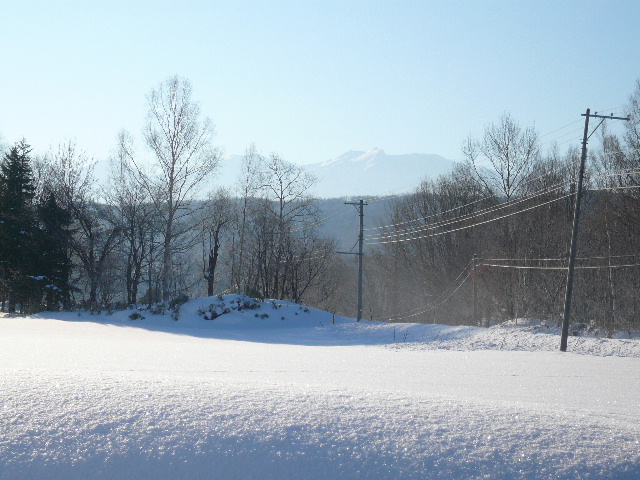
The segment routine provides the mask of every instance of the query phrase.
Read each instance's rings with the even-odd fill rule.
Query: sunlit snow
[[[179,320],[141,310],[144,319],[130,320],[131,311],[97,315],[70,313],[0,318],[0,479],[172,478],[347,479],[450,479],[473,478],[508,479],[640,478],[640,340],[571,337],[567,354],[558,352],[558,330],[537,323],[486,328],[359,322],[285,302],[269,302],[237,312],[239,297],[193,299],[181,308]]]

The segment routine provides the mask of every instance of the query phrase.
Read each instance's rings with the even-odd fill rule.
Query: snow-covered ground
[[[503,479],[640,479],[640,339],[569,338],[569,353],[558,353],[559,337],[555,329],[536,324],[483,328],[357,322],[284,302],[267,303],[237,312],[237,297],[226,297],[223,303],[215,297],[190,301],[180,309],[180,320],[143,311],[144,319],[130,320],[131,311],[99,315],[62,313],[0,318],[0,479],[171,478],[326,479],[330,478]],[[203,319],[225,312],[214,320]]]

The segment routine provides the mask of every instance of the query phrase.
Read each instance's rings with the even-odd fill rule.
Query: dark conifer
[[[37,299],[38,281],[36,271],[37,265],[35,261],[37,229],[34,215],[33,204],[35,189],[30,162],[31,148],[23,139],[10,149],[0,165],[0,269],[4,296],[9,302],[9,311],[15,311],[16,302],[22,303],[24,311],[25,305]]]
[[[72,263],[70,257],[71,221],[71,214],[58,202],[54,193],[46,188],[38,205],[38,217],[40,221],[39,242],[39,250],[38,255],[40,266],[41,275],[45,281],[44,288],[45,305],[47,310],[56,310],[61,306],[66,309],[70,303],[70,288],[69,281]]]

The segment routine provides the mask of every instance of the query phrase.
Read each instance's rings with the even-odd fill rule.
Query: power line
[[[571,135],[575,135],[579,133],[581,131],[579,130],[575,129],[571,131],[563,134],[551,139],[547,140],[543,142],[538,146],[542,147],[557,142],[557,140],[564,138]]]
[[[367,240],[382,240],[390,238],[398,239],[398,237],[402,237],[450,225],[482,216],[522,203],[542,195],[556,191],[570,182],[564,181],[546,189],[541,189],[525,197],[520,198],[511,202],[507,202],[459,217],[430,224],[418,226],[400,231],[384,232],[377,236],[367,235]],[[596,178],[604,176],[626,175],[640,173],[640,170],[623,170],[621,171],[596,175],[591,178]],[[597,188],[588,189],[592,191],[640,188],[640,186],[618,186],[620,187]],[[377,228],[386,228],[398,226],[410,223],[421,222],[417,219],[406,221]],[[456,210],[462,207],[457,207],[448,211]],[[441,214],[433,214],[436,216]],[[366,243],[371,244],[371,242]]]
[[[432,230],[457,223],[469,220],[511,207],[530,200],[539,196],[551,193],[562,188],[567,183],[566,181],[556,185],[553,188],[541,189],[528,196],[519,198],[515,200],[506,202],[475,212],[451,219],[445,220],[431,224],[423,225],[418,228],[396,232],[392,232],[382,233],[377,236],[373,236],[369,235],[369,240],[379,240],[393,237],[394,238],[411,235],[425,231]]]
[[[497,193],[497,194],[490,195],[461,206],[450,209],[445,211],[432,214],[424,218],[424,220],[437,216],[443,215],[450,212],[465,208],[486,200],[499,197],[501,194]],[[561,175],[564,173],[554,170],[524,182],[520,184],[519,188],[545,177],[552,175]],[[370,230],[392,227],[414,222],[420,222],[422,219],[415,219],[377,227],[370,227],[365,229],[365,231]],[[407,196],[412,194],[399,194],[383,197],[377,197],[367,200],[372,203],[376,201],[383,201],[387,199]],[[564,126],[540,136],[540,138],[550,135],[577,123],[581,122],[581,120],[577,120]],[[572,134],[579,133],[580,129],[578,129],[545,142],[540,145],[540,147]],[[579,136],[568,140],[565,144],[569,141],[579,140]]]
[[[589,191],[593,191],[614,190],[620,190],[633,189],[640,188],[640,185],[631,185],[627,186],[618,186],[610,187],[594,188],[590,188]]]
[[[341,217],[347,214],[343,212],[336,211],[331,214],[320,218],[314,222],[310,224],[304,225],[295,229],[292,229],[292,232],[300,231],[325,225],[327,223],[331,220],[337,217]]]
[[[632,104],[627,104],[625,105],[619,106],[614,108],[610,108],[598,109],[595,111],[593,116],[599,112],[615,113],[615,112],[623,110],[627,108],[628,107],[632,106]]]
[[[496,268],[515,269],[538,270],[558,270],[567,271],[570,266],[550,266],[552,267],[544,266],[531,266],[511,265],[491,264],[483,263],[478,266],[494,267]],[[574,269],[602,269],[634,267],[640,266],[640,263],[634,264],[609,265],[591,266],[574,266]]]
[[[565,261],[568,259],[566,257],[554,258],[529,258],[525,257],[523,258],[478,258],[478,260],[485,261],[497,262],[508,261]],[[624,255],[609,255],[603,256],[581,257],[576,257],[576,260],[593,260],[615,258],[621,258],[640,257],[640,254],[626,254]]]
[[[452,283],[450,287],[445,290],[442,295],[446,295],[440,302],[431,305],[416,313],[415,311],[422,307],[418,307],[405,312],[401,314],[397,314],[384,321],[397,321],[415,317],[434,310],[448,301],[462,286],[472,273],[470,271],[465,277],[456,287],[452,292],[447,295],[446,294],[447,290],[458,281],[467,270],[473,261],[473,260],[468,263],[457,277]],[[408,314],[409,312],[415,312],[415,313]]]
[[[565,195],[540,204],[529,207],[512,213],[470,225],[435,233],[410,238],[387,241],[373,242],[364,242],[369,245],[383,244],[398,243],[434,237],[467,229],[486,224],[519,214],[547,205],[556,201],[564,199],[572,196],[575,194],[572,193]]]
[[[575,124],[579,122],[581,122],[581,120],[576,120],[564,126],[552,131],[545,134],[540,135],[539,138],[542,138],[553,134],[557,132]]]
[[[604,172],[592,175],[591,178],[592,179],[603,177],[619,176],[630,175],[640,174],[640,170],[636,169],[622,169],[624,170],[620,170],[611,172]]]
[[[536,197],[562,188],[567,182],[559,183],[555,188],[541,189],[525,197],[521,197],[512,201],[505,202],[474,212],[450,219],[444,220],[430,224],[424,224],[417,228],[409,230],[404,230],[402,233],[394,232],[383,233],[376,237],[372,237],[369,234],[370,239],[376,239],[415,233],[426,230],[437,228],[444,225],[448,225],[453,223],[457,223],[494,212],[518,204]]]
[[[411,219],[382,226],[365,228],[365,231],[376,230],[380,230],[386,228],[395,227],[407,224],[425,221],[435,217],[442,216],[448,213],[456,211],[476,204],[485,201],[495,198],[499,198],[504,195],[497,193],[495,194],[489,195],[460,206],[443,211],[434,213],[422,218]],[[564,172],[553,170],[552,171],[545,173],[521,183],[518,188],[520,189],[524,186],[537,181],[543,178],[553,175],[560,176],[564,176]],[[537,192],[542,192],[546,188],[552,188],[550,187],[545,187],[528,194],[531,199]],[[485,208],[485,210],[494,208],[501,205],[505,205],[509,202],[502,202],[504,203]],[[562,183],[557,183],[558,186],[572,182],[575,179],[570,179]],[[466,214],[471,215],[479,214],[482,210]],[[426,225],[422,224],[421,227]]]

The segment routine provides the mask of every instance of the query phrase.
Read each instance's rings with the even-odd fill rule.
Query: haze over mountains
[[[451,171],[456,163],[436,154],[409,154],[391,155],[378,148],[374,148],[368,151],[349,151],[325,162],[303,165],[305,169],[316,176],[318,181],[314,188],[313,194],[320,198],[367,197],[411,193],[425,178],[434,179]],[[242,155],[226,155],[221,161],[217,172],[205,189],[213,189],[219,186],[224,186],[232,190],[238,181],[241,170]],[[110,172],[109,160],[103,160],[96,163],[94,173],[102,184],[109,178]]]
[[[337,198],[357,196],[379,196],[393,194],[409,193],[417,187],[424,178],[434,179],[451,171],[455,163],[439,155],[433,154],[414,154],[391,155],[376,147],[367,152],[361,151],[350,151],[327,161],[302,166],[318,178],[314,193],[321,198]],[[234,185],[238,178],[242,156],[230,154],[223,159],[215,184]]]
[[[453,170],[455,162],[435,154],[416,154],[390,155],[377,148],[367,151],[350,151],[324,162],[302,165],[305,169],[316,176],[318,180],[312,193],[321,200],[319,207],[326,220],[320,225],[321,235],[332,237],[338,240],[338,245],[341,250],[348,250],[353,247],[358,235],[357,211],[344,205],[345,197],[352,199],[365,198],[369,201],[365,214],[365,223],[367,227],[374,227],[383,224],[389,202],[394,199],[381,199],[372,202],[370,197],[408,194],[417,188],[425,178],[434,179]],[[203,188],[203,192],[210,192],[219,187],[228,188],[233,196],[241,173],[242,155],[226,155],[222,159],[215,175]],[[104,185],[110,176],[109,160],[103,160],[96,163],[94,172],[99,182]]]

